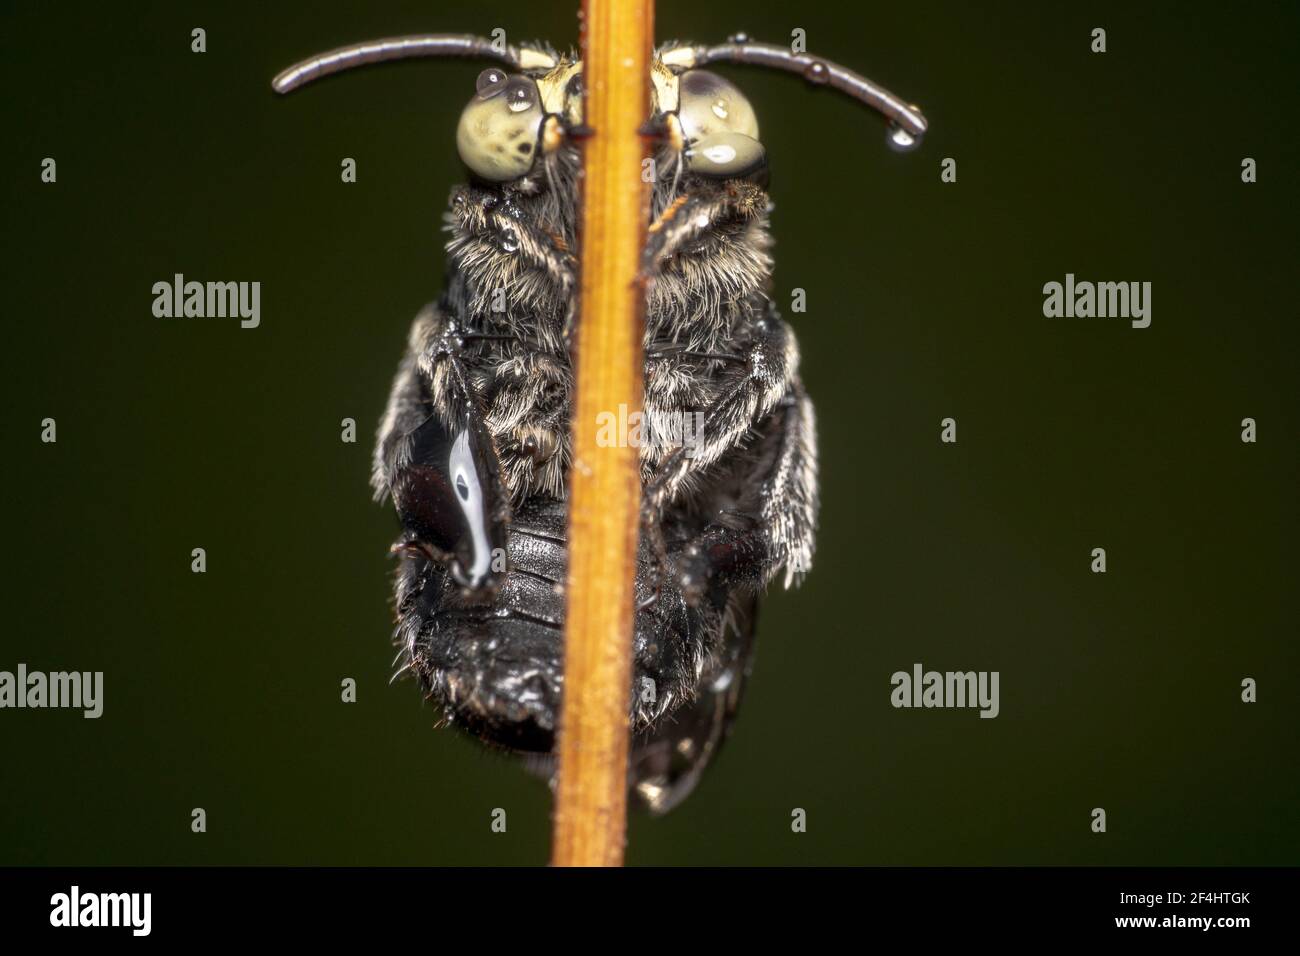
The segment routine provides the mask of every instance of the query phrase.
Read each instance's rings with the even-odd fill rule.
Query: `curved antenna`
[[[757,65],[801,74],[812,83],[830,86],[879,111],[891,120],[890,142],[899,149],[909,149],[918,144],[928,127],[927,121],[916,106],[907,103],[883,87],[836,63],[804,53],[798,55],[785,47],[751,41],[746,35],[740,34],[719,45],[684,47],[666,51],[661,59],[669,65],[691,67],[722,62]]]
[[[449,56],[462,57],[481,57],[500,61],[517,69],[525,67],[519,48],[500,44],[483,37],[467,34],[422,34],[380,39],[354,44],[313,56],[298,63],[278,74],[271,84],[277,93],[285,94],[322,77],[364,65],[413,58]]]

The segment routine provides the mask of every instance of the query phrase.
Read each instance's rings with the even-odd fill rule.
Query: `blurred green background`
[[[819,410],[824,500],[816,568],[800,591],[772,591],[762,611],[757,669],[732,739],[694,796],[668,818],[630,821],[630,864],[1300,864],[1297,677],[1296,70],[1300,17],[1294,4],[1020,4],[820,2],[789,7],[662,0],[658,36],[715,41],[740,28],[778,44],[802,27],[812,51],[839,60],[923,106],[934,130],[918,153],[888,152],[880,118],[789,76],[730,69],[757,108],[772,167],[777,296],[801,338],[804,378]],[[575,3],[511,3],[6,5],[0,39],[7,131],[4,163],[6,562],[0,668],[104,670],[105,717],[93,722],[72,711],[0,711],[0,864],[496,864],[546,861],[550,795],[515,763],[446,730],[408,682],[388,686],[391,511],[368,502],[369,445],[413,314],[442,288],[440,215],[459,170],[453,129],[482,64],[429,61],[358,72],[277,100],[268,80],[297,58],[351,41],[408,32],[507,30],[511,38],[576,42]],[[1043,318],[1041,286],[1070,272],[1082,279],[1153,281],[1153,326],[1139,332],[1121,320]],[[928,668],[1001,671],[1001,712],[891,709],[889,675],[920,661]],[[261,280],[262,324],[154,318],[151,285],[178,272],[200,280]],[[1107,548],[1109,573],[1089,573],[1091,548]],[[340,184],[342,157],[358,159],[359,183]],[[938,441],[944,416],[958,419],[958,445]],[[208,574],[190,573],[190,549],[207,548]],[[359,421],[358,444],[340,443],[339,420]],[[58,444],[38,441],[43,417],[58,419]],[[57,185],[38,181],[44,156],[58,159]],[[1240,183],[1242,157],[1258,160],[1259,183]],[[208,833],[190,833],[190,808],[207,809]],[[1239,702],[1244,676],[1259,681],[1259,703]],[[1258,419],[1258,444],[1238,440],[1244,416]],[[957,158],[958,183],[940,183],[941,158]],[[359,702],[339,702],[342,678],[358,680]],[[1108,833],[1091,834],[1089,812],[1107,808]],[[1095,26],[1108,29],[1108,53],[1088,51]],[[794,287],[807,290],[807,313],[788,315]],[[808,833],[791,833],[791,808],[808,811]],[[189,52],[194,26],[206,28],[208,53]],[[490,832],[494,807],[508,810],[508,833]]]

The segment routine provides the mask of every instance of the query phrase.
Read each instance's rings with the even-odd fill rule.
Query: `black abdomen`
[[[516,751],[549,752],[553,746],[563,684],[563,635],[567,557],[566,503],[539,495],[528,500],[513,514],[508,531],[508,570],[497,590],[474,593],[460,586],[445,569],[414,549],[403,554],[398,587],[398,637],[430,697],[444,705],[451,720],[488,742]],[[728,667],[715,656],[723,637],[724,609],[707,601],[690,608],[672,582],[657,575],[644,542],[639,552],[631,709],[635,724],[643,725],[685,703],[672,689],[696,685],[710,665]]]

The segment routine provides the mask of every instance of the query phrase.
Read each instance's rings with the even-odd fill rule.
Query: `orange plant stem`
[[[552,862],[556,865],[622,865],[625,840],[632,637],[640,492],[638,449],[621,440],[615,448],[598,445],[598,422],[603,412],[623,421],[642,404],[642,333],[644,293],[636,278],[648,220],[649,193],[641,175],[646,143],[639,131],[649,116],[654,0],[584,0],[584,47],[585,123],[593,132],[584,142],[581,276],[572,465],[569,483],[569,552],[564,695],[558,744],[559,762]]]

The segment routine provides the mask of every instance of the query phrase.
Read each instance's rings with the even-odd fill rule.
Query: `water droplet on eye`
[[[476,91],[482,98],[486,99],[501,92],[506,80],[506,75],[500,70],[493,68],[488,68],[481,72],[476,81]]]
[[[727,165],[733,163],[736,157],[736,150],[730,145],[722,144],[706,148],[701,151],[704,156],[713,163],[720,165]],[[707,225],[707,218],[704,223]]]
[[[825,63],[818,61],[814,61],[805,68],[803,75],[810,82],[818,85],[827,83],[830,78],[829,70]]]
[[[728,43],[739,44],[747,43],[751,40],[749,34],[742,32],[737,32],[727,37]]]
[[[507,94],[507,104],[510,111],[515,112],[521,112],[529,109],[532,105],[532,98],[528,90],[522,87],[516,87]]]
[[[725,120],[729,117],[726,101],[722,99],[718,99],[712,104],[711,109],[712,113],[720,119]]]
[[[897,151],[908,151],[916,147],[920,141],[920,137],[912,133],[897,123],[890,123],[887,137],[890,147]]]

